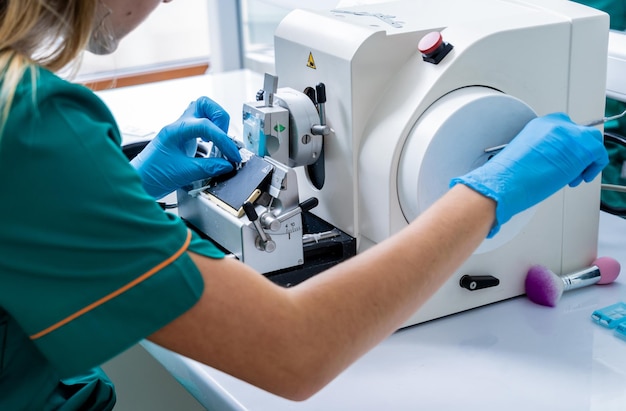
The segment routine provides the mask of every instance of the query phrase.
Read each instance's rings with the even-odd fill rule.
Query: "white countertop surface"
[[[612,331],[596,325],[590,318],[592,311],[626,299],[626,276],[620,276],[614,284],[602,286],[596,285],[565,293],[555,308],[536,305],[523,296],[454,315],[398,331],[364,356],[320,392],[305,402],[297,403],[277,397],[221,372],[147,342],[141,344],[174,375],[207,408],[213,410],[311,410],[361,410],[505,410],[626,411],[626,342],[614,336]],[[626,268],[626,221],[609,214],[601,213],[599,255],[613,256]]]

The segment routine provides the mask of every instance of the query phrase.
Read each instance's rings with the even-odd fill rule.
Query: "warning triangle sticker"
[[[316,69],[316,65],[311,51],[309,54],[309,55],[307,63],[307,67],[314,69]]]

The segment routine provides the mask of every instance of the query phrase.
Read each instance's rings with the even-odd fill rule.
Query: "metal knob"
[[[253,204],[249,202],[245,202],[243,205],[244,212],[248,218],[253,224],[258,234],[257,240],[255,244],[258,249],[268,252],[272,252],[276,249],[276,245],[269,235],[267,235],[261,226],[259,220],[258,215]]]

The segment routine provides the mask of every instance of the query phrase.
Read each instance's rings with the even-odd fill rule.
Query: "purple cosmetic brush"
[[[609,257],[600,257],[593,261],[592,266],[583,270],[568,274],[557,275],[546,267],[539,265],[535,265],[529,269],[525,282],[525,288],[528,298],[535,303],[546,306],[554,307],[560,299],[564,291],[566,291],[595,284],[608,284],[614,281],[618,277],[620,270],[620,263],[614,259]]]

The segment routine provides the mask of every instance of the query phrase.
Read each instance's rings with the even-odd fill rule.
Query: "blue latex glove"
[[[458,183],[462,183],[497,202],[495,223],[488,236],[491,237],[497,233],[501,224],[506,222],[514,215],[540,202],[567,185],[574,187],[583,181],[588,182],[592,181],[608,163],[608,155],[604,147],[602,133],[596,128],[580,126],[572,122],[566,114],[558,113],[534,119],[500,152],[482,166],[462,176],[451,180],[450,187]]]
[[[229,172],[234,169],[233,163],[242,162],[237,146],[226,134],[229,124],[230,117],[217,103],[206,97],[202,97],[190,104],[181,117],[175,122],[163,128],[157,135],[131,162],[140,175],[144,188],[156,200],[181,187],[195,181]],[[212,141],[226,158],[195,158],[198,137],[206,141]]]

